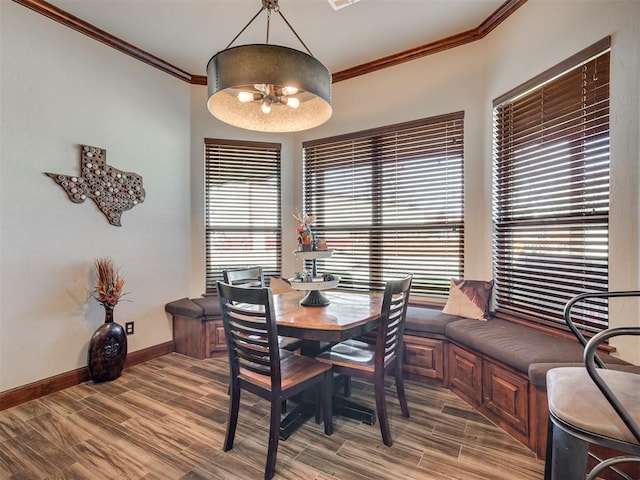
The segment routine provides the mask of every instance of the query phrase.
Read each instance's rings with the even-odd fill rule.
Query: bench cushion
[[[204,311],[204,315],[208,317],[221,317],[220,301],[218,296],[209,296],[205,297],[195,298],[192,300],[201,307]]]
[[[410,305],[407,309],[407,312],[404,335],[411,335],[412,332],[420,333],[445,334],[445,326],[449,323],[463,319],[463,317],[443,313],[440,309],[419,307]]]
[[[190,299],[185,297],[181,299],[170,302],[165,305],[165,311],[173,315],[179,315],[194,318],[201,318],[204,314],[204,309],[199,305]]]
[[[534,363],[561,363],[582,362],[583,349],[581,345],[575,342],[544,333],[531,328],[511,322],[497,319],[486,321],[464,319],[448,324],[445,328],[445,333],[450,339],[471,349],[489,356],[524,373],[528,373],[529,366]]]

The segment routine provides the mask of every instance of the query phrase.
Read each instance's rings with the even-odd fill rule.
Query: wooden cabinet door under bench
[[[502,428],[524,444],[530,447],[529,412],[529,379],[526,375],[491,359],[470,351],[458,345],[450,343],[448,349],[449,388],[471,404]]]
[[[440,339],[420,337],[405,334],[403,338],[404,342],[403,359],[403,369],[406,374],[407,378],[414,379],[419,381],[426,378],[435,381],[431,383],[444,386],[446,375],[445,348],[446,342]]]
[[[173,315],[173,328],[174,350],[179,353],[196,358],[201,359],[209,358],[226,354],[226,344],[222,322],[221,318],[195,318],[179,315]]]

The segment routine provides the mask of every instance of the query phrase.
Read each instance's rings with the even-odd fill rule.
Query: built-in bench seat
[[[539,331],[526,326],[505,320],[495,319],[484,321],[465,319],[446,325],[446,335],[449,340],[465,346],[470,349],[488,356],[528,375],[530,365],[541,363],[558,363],[581,362],[584,349],[577,341],[573,341]],[[620,363],[620,360],[605,354],[608,362]]]
[[[405,327],[405,336],[431,336],[448,340],[475,352],[489,357],[529,376],[532,365],[546,364],[552,365],[582,362],[583,348],[578,342],[543,332],[527,326],[504,320],[494,319],[483,321],[446,314],[436,308],[409,306]],[[604,353],[600,355],[606,363],[623,365],[628,363]],[[544,374],[535,380],[544,382]],[[534,369],[534,374],[538,371]]]
[[[412,306],[408,309],[405,330],[405,366],[410,378],[421,372],[418,363],[422,363],[422,371],[428,371],[430,366],[444,366],[439,373],[433,370],[426,376],[439,385],[449,388],[534,451],[542,458],[545,454],[547,421],[546,370],[558,366],[582,364],[583,348],[578,342],[543,332],[521,324],[499,319],[484,321],[447,315],[435,308]],[[630,368],[627,363],[603,352],[600,356],[606,364],[622,368]],[[415,351],[421,349],[423,354],[417,355]]]
[[[464,317],[443,313],[441,309],[430,308],[412,305],[408,305],[405,326],[405,330],[418,335],[421,333],[428,334],[440,334],[444,336],[447,325],[453,322],[463,320]]]
[[[190,299],[184,298],[170,302],[165,305],[165,311],[173,316],[173,333],[174,351],[182,354],[201,359],[224,354],[226,350],[226,346],[222,324],[218,296],[208,296]]]

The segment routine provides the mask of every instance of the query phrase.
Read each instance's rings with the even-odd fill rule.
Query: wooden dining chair
[[[349,340],[336,344],[329,350],[324,352],[317,356],[317,360],[331,364],[334,372],[339,375],[364,379],[374,384],[376,407],[378,419],[384,444],[392,447],[392,440],[388,420],[385,395],[385,376],[393,371],[395,375],[396,389],[403,417],[410,417],[404,389],[404,384],[401,353],[404,327],[412,279],[412,274],[400,280],[388,281],[385,287],[379,323],[377,329],[375,345],[360,341]]]
[[[224,283],[247,288],[259,288],[265,286],[263,270],[261,266],[251,266],[249,267],[223,270],[223,275]],[[290,337],[278,336],[280,348],[293,352],[299,349],[302,343],[300,339]]]
[[[265,479],[270,480],[274,476],[279,436],[283,401],[315,386],[320,401],[326,435],[332,435],[332,375],[330,366],[309,357],[290,354],[283,355],[279,348],[272,292],[267,288],[251,288],[235,287],[218,281],[217,287],[226,339],[230,371],[230,403],[227,427],[223,450],[228,451],[233,447],[239,412],[241,390],[246,390],[270,401],[270,425],[265,473]],[[320,422],[319,409],[316,409],[316,422]]]
[[[264,287],[265,285],[262,266],[251,266],[249,267],[230,269],[223,270],[224,283],[226,283],[234,286],[251,287]]]
[[[618,470],[618,464],[640,463],[640,371],[632,366],[623,371],[608,369],[596,353],[599,345],[612,337],[626,335],[640,335],[640,327],[616,327],[599,332],[587,342],[581,333],[575,334],[581,342],[585,342],[584,367],[558,367],[547,371],[547,392],[549,412],[544,480],[584,480],[587,468],[590,443],[627,454],[601,460],[589,473],[588,480],[594,480],[606,469],[615,469],[618,478],[631,478]],[[569,301],[565,310],[565,319],[572,331],[577,332],[577,328],[571,318],[571,309],[576,302],[589,298],[639,297],[640,291],[598,292],[582,294]]]

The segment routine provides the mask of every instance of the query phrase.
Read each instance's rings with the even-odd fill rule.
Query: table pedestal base
[[[286,440],[295,431],[307,421],[315,415],[315,404],[309,400],[305,400],[295,406],[285,418],[281,421],[279,439],[282,440]]]
[[[308,420],[315,416],[315,403],[310,399],[302,399],[281,422],[279,440],[286,440],[295,431]],[[374,410],[356,403],[344,397],[334,394],[332,403],[333,405],[333,415],[338,415],[357,420],[368,425],[374,425],[376,417]]]
[[[371,409],[356,403],[344,397],[335,395],[333,398],[333,412],[334,414],[357,420],[368,425],[374,425],[376,417],[374,410]]]
[[[330,304],[329,300],[321,291],[317,290],[310,290],[302,300],[300,300],[300,305],[305,306],[326,306]]]

